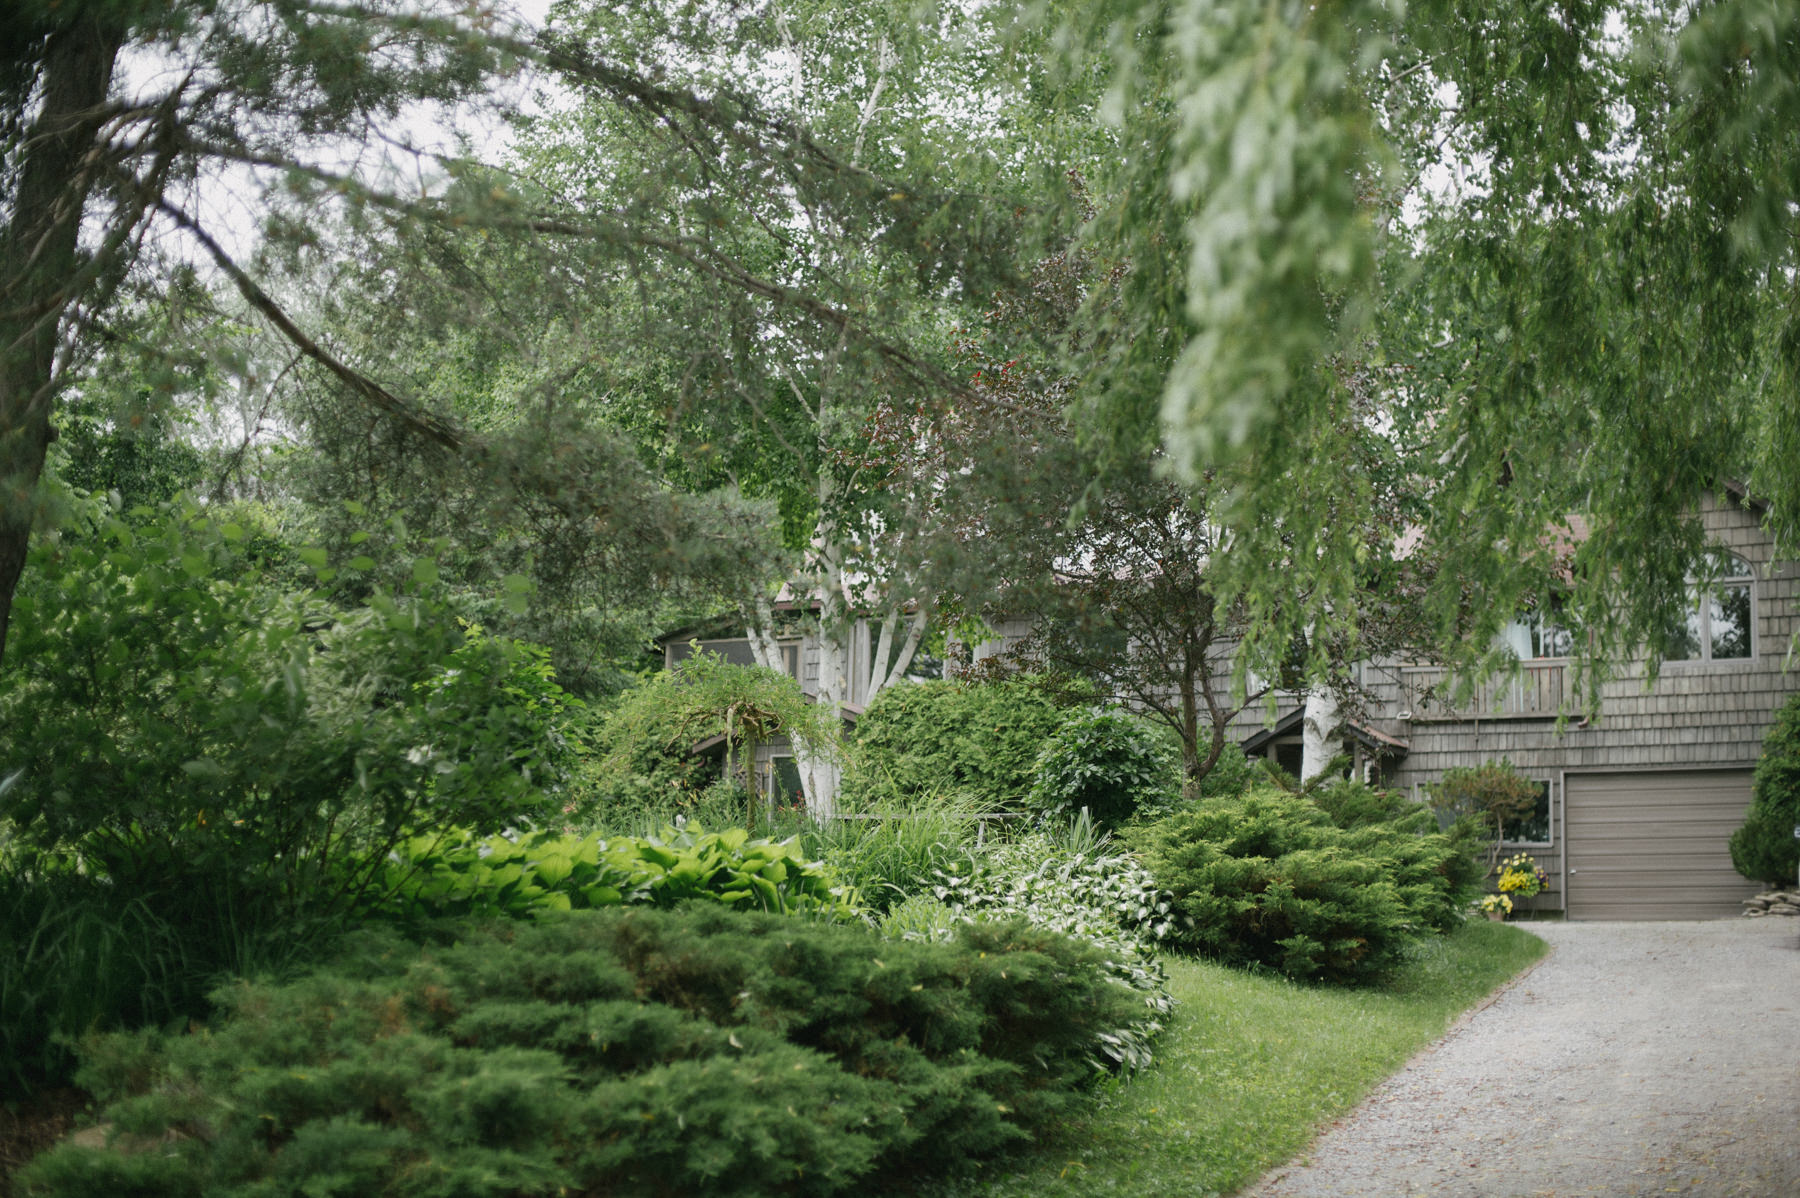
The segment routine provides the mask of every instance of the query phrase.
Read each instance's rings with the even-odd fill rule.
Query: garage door
[[[1742,900],[1761,888],[1741,877],[1732,866],[1727,845],[1730,834],[1740,825],[1752,795],[1750,770],[1569,775],[1565,776],[1566,917],[1591,920],[1706,919],[1739,916]]]

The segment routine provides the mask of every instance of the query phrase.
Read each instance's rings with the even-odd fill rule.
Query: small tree
[[[1427,786],[1429,805],[1442,816],[1452,819],[1470,819],[1487,839],[1489,869],[1496,864],[1506,825],[1527,819],[1535,809],[1539,793],[1539,783],[1519,775],[1509,761],[1504,759],[1470,767],[1448,769],[1438,781]]]
[[[1800,693],[1786,701],[1765,736],[1763,754],[1756,767],[1752,802],[1743,825],[1731,835],[1729,846],[1735,868],[1747,878],[1773,885],[1794,881],[1800,865],[1800,840],[1792,831],[1800,822]]]
[[[804,696],[793,678],[759,666],[734,666],[715,654],[699,651],[625,695],[592,736],[595,749],[575,804],[585,807],[653,807],[672,800],[678,807],[693,802],[711,779],[690,751],[695,744],[717,735],[724,738],[724,780],[729,783],[753,770],[757,747],[780,735],[817,750],[834,743],[836,733],[830,713]]]

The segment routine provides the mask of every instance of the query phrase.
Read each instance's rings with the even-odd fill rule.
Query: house
[[[1735,872],[1726,846],[1750,802],[1753,769],[1774,713],[1800,681],[1787,667],[1790,643],[1800,626],[1795,604],[1800,564],[1777,560],[1752,501],[1730,494],[1704,502],[1699,513],[1710,541],[1726,556],[1717,600],[1692,595],[1684,655],[1665,661],[1654,683],[1638,662],[1604,685],[1597,715],[1585,720],[1574,687],[1571,636],[1554,625],[1521,619],[1508,628],[1505,639],[1521,659],[1518,672],[1482,684],[1466,702],[1453,705],[1451,679],[1436,665],[1406,661],[1364,662],[1358,682],[1374,699],[1346,738],[1363,762],[1372,763],[1385,783],[1417,795],[1449,769],[1503,758],[1542,787],[1535,817],[1507,837],[1505,852],[1527,851],[1550,873],[1549,889],[1532,902],[1538,910],[1563,910],[1570,919],[1696,919],[1738,915],[1742,900],[1761,889]],[[1247,724],[1240,731],[1245,750],[1277,758],[1298,741],[1297,711],[1268,728]]]
[[[1688,919],[1738,915],[1742,900],[1760,889],[1737,874],[1726,846],[1750,802],[1753,769],[1775,711],[1800,682],[1800,673],[1788,670],[1788,648],[1800,626],[1795,604],[1800,564],[1777,560],[1755,504],[1739,490],[1702,502],[1699,514],[1709,541],[1724,555],[1717,600],[1691,601],[1684,651],[1665,662],[1653,683],[1641,663],[1630,663],[1602,688],[1598,711],[1587,719],[1574,686],[1573,637],[1550,622],[1522,619],[1505,629],[1504,641],[1520,659],[1519,671],[1484,682],[1465,702],[1454,702],[1455,682],[1440,665],[1400,659],[1359,662],[1354,680],[1368,700],[1342,730],[1356,776],[1407,791],[1419,799],[1446,770],[1504,759],[1541,786],[1535,816],[1507,834],[1504,851],[1529,851],[1550,876],[1549,889],[1532,901],[1535,909],[1564,911],[1569,919]],[[1231,734],[1246,752],[1300,772],[1302,695],[1277,692],[1272,707],[1254,703],[1231,721]],[[1029,620],[1008,620],[975,657],[1004,653],[1029,635]]]
[[[1549,888],[1532,905],[1577,919],[1693,919],[1733,916],[1759,887],[1736,874],[1726,844],[1749,805],[1753,769],[1775,711],[1800,684],[1800,674],[1787,669],[1788,649],[1799,628],[1800,564],[1777,559],[1753,502],[1738,492],[1703,501],[1699,514],[1709,539],[1726,557],[1716,600],[1691,596],[1685,652],[1664,662],[1656,681],[1648,683],[1642,663],[1629,665],[1603,686],[1597,714],[1586,719],[1575,691],[1572,637],[1552,624],[1521,619],[1506,630],[1505,639],[1521,659],[1518,672],[1488,680],[1459,704],[1446,669],[1426,662],[1395,659],[1359,663],[1355,682],[1371,700],[1343,729],[1357,775],[1425,798],[1425,788],[1448,769],[1504,759],[1541,786],[1537,812],[1505,839],[1505,852],[1529,851],[1550,876]],[[1298,772],[1300,697],[1284,693],[1273,710],[1255,704],[1232,721],[1233,735],[1248,754],[1267,757]],[[662,640],[667,665],[687,655],[690,638],[733,661],[754,660],[741,631],[719,627],[674,633]],[[792,793],[797,781],[790,749],[780,741],[757,750],[758,785],[769,792]],[[790,671],[809,693],[817,693],[817,647],[797,636],[781,646]],[[1003,653],[1030,633],[1029,619],[1010,619],[972,653],[976,661]],[[853,685],[845,714],[853,720],[869,697]],[[869,661],[869,632],[862,626],[851,659]]]

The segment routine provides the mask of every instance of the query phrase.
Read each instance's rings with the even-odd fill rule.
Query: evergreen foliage
[[[1033,810],[1054,817],[1069,818],[1086,809],[1097,826],[1112,829],[1142,811],[1160,812],[1178,800],[1182,786],[1182,770],[1177,756],[1166,740],[1140,718],[1119,709],[1096,709],[1068,713],[1039,753],[1026,803]]]
[[[1457,925],[1471,892],[1456,862],[1459,851],[1446,837],[1420,829],[1424,811],[1393,821],[1357,818],[1341,828],[1311,798],[1262,787],[1235,798],[1215,798],[1126,834],[1160,885],[1174,894],[1176,911],[1188,920],[1173,936],[1173,945],[1236,965],[1263,965],[1296,977],[1348,982],[1367,980],[1392,966],[1413,940]]]
[[[1032,786],[1038,754],[1059,725],[1069,705],[1086,697],[1046,677],[1022,677],[991,683],[932,681],[891,688],[878,695],[858,721],[845,783],[846,803],[868,802],[887,796],[914,799],[940,794],[969,793],[992,810],[1018,809]]]
[[[472,1198],[572,1191],[596,1195],[831,1195],[897,1181],[1014,1143],[1064,1114],[1092,1078],[1099,1035],[1130,1017],[1128,993],[1100,974],[1094,949],[1020,924],[964,926],[953,943],[902,943],[859,930],[697,906],[676,912],[584,912],[486,931],[463,926],[454,945],[420,949],[367,937],[334,967],[286,987],[238,983],[218,995],[225,1017],[199,1034],[114,1036],[90,1044],[82,1081],[104,1101],[117,1138],[110,1150],[62,1146],[27,1167],[20,1182],[43,1196],[117,1193],[247,1195],[294,1188]]]
[[[1729,846],[1734,865],[1744,877],[1776,886],[1794,882],[1800,866],[1800,838],[1794,831],[1800,824],[1800,695],[1785,701],[1764,738],[1763,752],[1755,769],[1752,801],[1744,822],[1731,836]]]

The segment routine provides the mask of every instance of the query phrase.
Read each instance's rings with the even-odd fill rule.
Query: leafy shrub
[[[1238,744],[1228,742],[1223,747],[1212,768],[1201,781],[1198,797],[1237,796],[1248,790],[1261,775],[1258,764],[1249,759]]]
[[[941,872],[931,894],[956,917],[968,920],[1027,920],[1039,927],[1086,940],[1102,950],[1110,974],[1139,993],[1144,1004],[1139,1019],[1108,1037],[1106,1051],[1113,1060],[1135,1068],[1147,1065],[1152,1057],[1150,1045],[1172,1007],[1163,969],[1155,957],[1156,946],[1173,940],[1181,917],[1147,870],[1131,854],[1119,851],[1088,822],[1071,837],[1060,838],[1041,828],[978,856],[968,874]],[[932,913],[914,908],[915,920]]]
[[[1131,817],[1141,805],[1150,810],[1167,809],[1180,795],[1182,775],[1179,759],[1167,741],[1140,718],[1118,709],[1096,709],[1068,713],[1044,746],[1035,764],[1033,782],[1026,801],[1031,809],[1054,816],[1069,816],[1086,809],[1100,828],[1114,827]]]
[[[541,651],[459,623],[421,558],[415,590],[403,597],[375,591],[358,607],[268,582],[248,555],[244,528],[185,505],[123,513],[90,499],[61,533],[36,540],[13,612],[7,668],[0,676],[0,838],[0,1046],[8,1049],[1,1079],[13,1086],[57,1080],[69,1061],[57,1035],[199,1014],[219,974],[301,959],[319,935],[372,896],[389,847],[436,819],[492,830],[546,810],[559,765],[559,728],[567,707]]]
[[[0,677],[0,727],[7,729],[6,787],[0,806],[27,864],[35,852],[65,858],[127,890],[157,891],[177,878],[229,878],[238,889],[273,897],[288,908],[340,909],[358,899],[388,848],[429,820],[490,830],[545,809],[564,703],[542,651],[459,624],[420,565],[418,592],[403,598],[374,591],[362,608],[337,607],[314,593],[274,589],[243,565],[237,546],[242,530],[180,506],[138,523],[96,514],[83,536],[39,540],[14,610],[7,669]]]
[[[709,833],[692,821],[684,828],[666,827],[659,836],[606,838],[550,833],[481,838],[465,833],[420,836],[396,848],[390,859],[383,910],[406,917],[526,916],[537,912],[644,904],[666,907],[691,899],[709,899],[731,906],[776,912],[815,911],[843,917],[855,911],[853,895],[835,885],[821,863],[804,860],[797,840],[752,839],[743,827]]]
[[[1793,696],[1780,708],[1764,739],[1763,752],[1755,770],[1752,801],[1744,823],[1731,836],[1729,846],[1735,868],[1746,878],[1777,886],[1793,881],[1800,866],[1800,840],[1794,837],[1794,828],[1800,824],[1800,695]]]
[[[1101,974],[1091,947],[1022,925],[963,926],[953,944],[894,942],[863,930],[695,905],[673,913],[639,909],[581,912],[483,931],[463,928],[457,945],[420,950],[367,938],[333,970],[284,987],[238,984],[219,995],[227,1017],[206,1034],[110,1036],[91,1043],[82,1081],[103,1100],[118,1136],[158,1150],[141,1154],[63,1145],[25,1168],[25,1190],[52,1198],[99,1193],[179,1194],[370,1193],[471,1197],[574,1192],[590,1195],[833,1195],[994,1151],[1067,1114],[1090,1079],[1099,1035],[1129,1016],[1130,998]]]
[[[844,781],[844,803],[854,809],[885,801],[913,801],[955,794],[971,795],[988,810],[1017,809],[1032,785],[1038,753],[1060,723],[1071,697],[1065,686],[1028,676],[993,683],[927,682],[890,687],[878,694],[858,721]]]
[[[1234,799],[1212,799],[1154,824],[1127,831],[1158,883],[1175,895],[1175,909],[1191,921],[1176,928],[1173,944],[1232,964],[1269,966],[1295,977],[1347,981],[1364,979],[1391,965],[1414,938],[1456,925],[1471,893],[1456,881],[1456,847],[1443,835],[1422,832],[1412,819],[1340,828],[1309,798],[1263,787]]]

